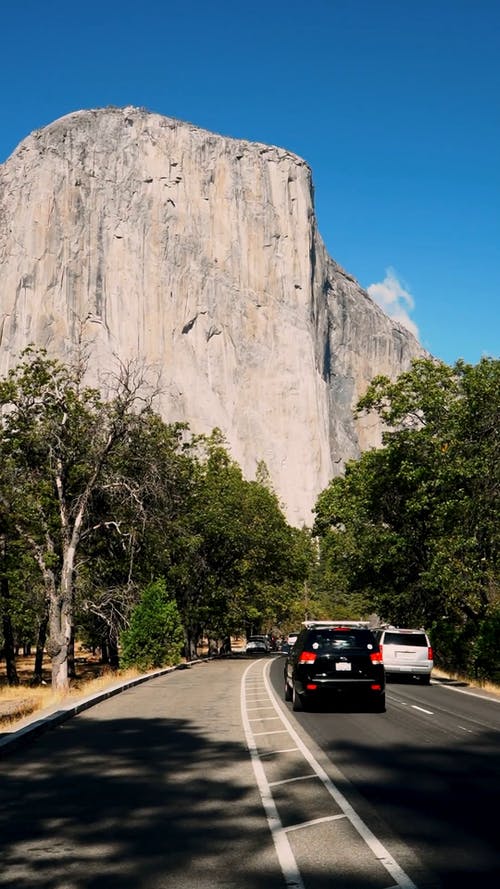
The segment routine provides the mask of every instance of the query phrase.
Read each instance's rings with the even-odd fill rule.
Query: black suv
[[[293,701],[293,711],[302,710],[315,703],[328,702],[340,697],[345,700],[367,703],[374,712],[385,712],[385,674],[382,656],[377,639],[367,623],[359,621],[307,621],[286,659],[284,670],[284,696],[286,701]]]

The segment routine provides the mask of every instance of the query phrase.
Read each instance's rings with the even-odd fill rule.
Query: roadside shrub
[[[184,633],[180,615],[176,602],[168,593],[164,579],[158,579],[150,584],[143,592],[141,600],[132,613],[129,626],[121,635],[121,647],[120,666],[126,668],[135,667],[143,671],[178,664],[181,660],[181,654],[184,642]]]

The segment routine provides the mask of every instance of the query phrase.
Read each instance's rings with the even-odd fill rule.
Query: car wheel
[[[386,705],[385,694],[375,700],[373,706],[373,712],[382,713],[386,711]]]
[[[286,678],[285,677],[284,688],[284,697],[285,701],[289,702],[292,701],[293,696],[291,687],[290,686]]]
[[[421,684],[425,685],[429,685],[430,683],[430,675],[424,675],[420,677]]]
[[[302,698],[296,690],[295,686],[294,684],[292,691],[292,709],[296,712],[300,712],[304,710],[304,706]]]

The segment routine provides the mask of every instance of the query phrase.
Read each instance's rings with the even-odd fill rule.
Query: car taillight
[[[313,664],[317,658],[317,654],[315,652],[311,652],[303,651],[298,660],[298,664]]]
[[[307,685],[306,683],[306,689],[310,691],[318,689],[317,688],[317,684],[312,683],[308,683]]]
[[[381,647],[380,646],[380,650],[376,652],[371,652],[370,655],[370,660],[374,663],[378,663],[382,662],[383,659]]]
[[[433,660],[433,651],[432,647],[428,647],[428,658],[429,660]]]

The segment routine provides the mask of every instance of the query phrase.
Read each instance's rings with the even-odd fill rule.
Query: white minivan
[[[422,629],[397,628],[389,625],[389,627],[377,628],[374,632],[382,652],[382,657],[387,678],[404,677],[417,680],[424,684],[429,684],[433,667],[433,651],[428,634]]]

